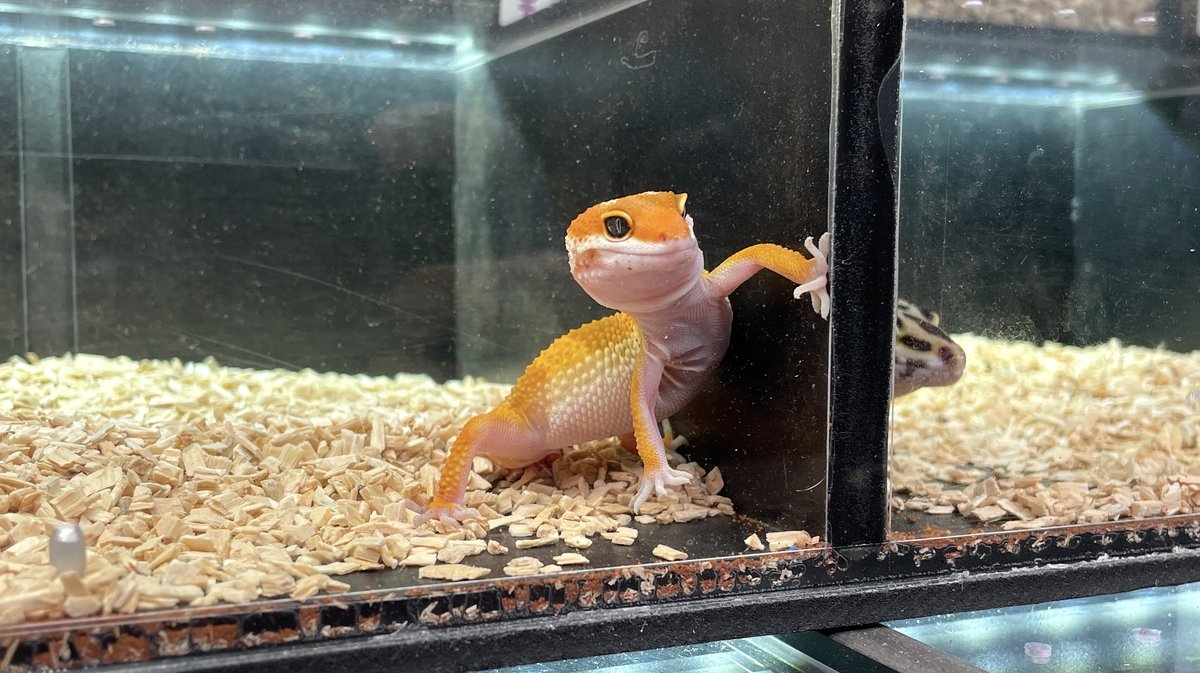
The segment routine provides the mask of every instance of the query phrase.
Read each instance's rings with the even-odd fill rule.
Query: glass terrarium
[[[933,327],[913,310],[900,323],[914,341],[897,344],[897,370],[932,385],[896,399],[892,440],[893,530],[901,537],[1090,525],[1122,527],[1133,520],[1194,515],[1200,507],[1200,304],[1195,293],[1200,272],[1200,203],[1194,186],[1200,160],[1195,6],[1145,2],[942,2],[911,2],[902,83],[899,294],[941,318]]]
[[[450,618],[439,609],[403,617],[329,607],[365,595],[430,596],[431,587],[552,586],[627,575],[675,561],[820,547],[825,536],[827,321],[793,290],[802,281],[763,271],[733,293],[727,357],[719,335],[670,356],[663,380],[692,401],[658,426],[675,481],[634,502],[645,471],[635,446],[600,432],[518,467],[483,452],[472,457],[459,505],[476,515],[419,521],[438,491],[439,474],[466,422],[500,404],[530,361],[568,330],[613,313],[575,284],[565,243],[568,225],[593,204],[648,191],[664,192],[674,211],[660,215],[708,256],[688,283],[709,283],[701,271],[754,244],[782,244],[807,261],[804,240],[827,232],[834,7],[816,2],[741,8],[713,2],[200,2],[168,7],[130,2],[0,4],[3,160],[0,289],[8,300],[0,325],[7,363],[1,366],[0,587],[8,666],[95,664],[97,650],[31,635],[91,619],[136,632],[140,614],[174,610],[188,626],[186,639],[145,628],[154,655],[176,654],[308,637],[298,606],[313,597],[325,636],[374,618],[377,629]],[[731,309],[714,293],[709,314],[680,313],[665,338],[683,339]],[[566,387],[549,396],[555,423],[592,412],[593,400]],[[54,531],[75,537],[84,570],[51,562]],[[247,624],[241,615],[254,600],[256,612],[291,605],[289,616]],[[454,614],[470,621],[517,608],[475,604]],[[660,288],[634,276],[631,292],[652,296]],[[599,598],[580,591],[566,600],[585,607]],[[614,394],[629,416],[629,382]],[[708,348],[718,369],[691,359]],[[614,212],[640,213],[620,199]]]
[[[0,669],[34,671],[153,660],[164,668],[464,670],[877,621],[1195,579],[1185,547],[1197,547],[1196,213],[1195,11],[1178,3],[873,3],[688,0],[377,0],[166,3],[90,0],[0,3],[0,253],[0,656]],[[1020,597],[1006,587],[1005,569],[1041,565]]]

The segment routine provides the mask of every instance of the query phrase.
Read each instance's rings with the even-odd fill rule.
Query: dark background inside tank
[[[681,3],[652,0],[559,39],[539,44],[495,62],[488,72],[465,73],[460,103],[458,280],[460,333],[489,336],[459,347],[464,371],[512,379],[531,357],[566,329],[609,313],[586,296],[568,274],[562,240],[565,225],[582,209],[609,197],[654,189],[689,192],[688,209],[710,268],[737,250],[757,242],[775,242],[799,248],[805,235],[817,236],[826,229],[829,103],[829,26],[817,3]],[[706,467],[721,466],[729,494],[743,513],[813,531],[824,530],[827,323],[794,298],[787,280],[762,272],[731,296],[735,317],[730,351],[716,376],[696,400],[673,419],[676,429],[694,439],[686,454]]]
[[[1195,41],[1174,43],[1160,37],[1128,37],[1064,31],[986,27],[915,21],[909,23],[903,116],[899,294],[942,313],[945,328],[1006,339],[1086,345],[1116,338],[1129,344],[1188,351],[1200,348],[1200,302],[1196,302],[1200,263],[1200,61]],[[980,76],[950,75],[938,82],[918,70],[941,63]],[[1106,95],[1145,92],[1149,100],[1112,99]],[[1062,92],[1074,88],[1081,96],[1074,102],[1063,100]]]

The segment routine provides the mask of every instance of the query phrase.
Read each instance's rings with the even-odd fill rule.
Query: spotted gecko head
[[[692,230],[693,224],[685,209],[687,195],[668,192],[647,192],[600,203],[586,210],[573,221],[567,230],[566,243],[571,273],[580,286],[597,302],[612,309],[636,313],[660,309],[676,301],[699,282],[703,272],[704,260]]]
[[[894,349],[894,396],[899,397],[923,387],[933,387],[950,385],[960,380],[965,368],[965,352],[940,326],[938,314],[925,310],[900,298],[896,307],[897,328]]]

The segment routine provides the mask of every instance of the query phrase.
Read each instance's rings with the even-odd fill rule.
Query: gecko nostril
[[[938,352],[939,357],[943,362],[948,363],[952,362],[955,358],[955,355],[951,349],[947,347],[941,347]]]
[[[599,253],[594,249],[588,249],[581,252],[577,257],[579,268],[584,269],[592,267],[596,262]]]

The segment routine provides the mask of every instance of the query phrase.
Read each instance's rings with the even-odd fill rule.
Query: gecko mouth
[[[666,243],[649,246],[589,245],[569,246],[568,251],[569,263],[572,273],[577,277],[587,278],[609,273],[635,273],[643,271],[652,271],[656,273],[670,273],[692,265],[696,257],[696,248],[693,240],[679,238],[679,243],[673,245]]]
[[[965,369],[965,358],[957,355],[952,355],[940,361],[932,363],[920,360],[904,358],[895,358],[894,363],[894,376],[897,381],[910,381],[918,384],[923,387],[933,387],[949,385],[959,381]]]
[[[568,246],[570,271],[576,282],[597,302],[612,309],[629,312],[658,310],[675,302],[699,283],[703,270],[703,256],[693,239],[679,239],[655,244],[588,244],[596,241],[586,241],[582,244]]]

